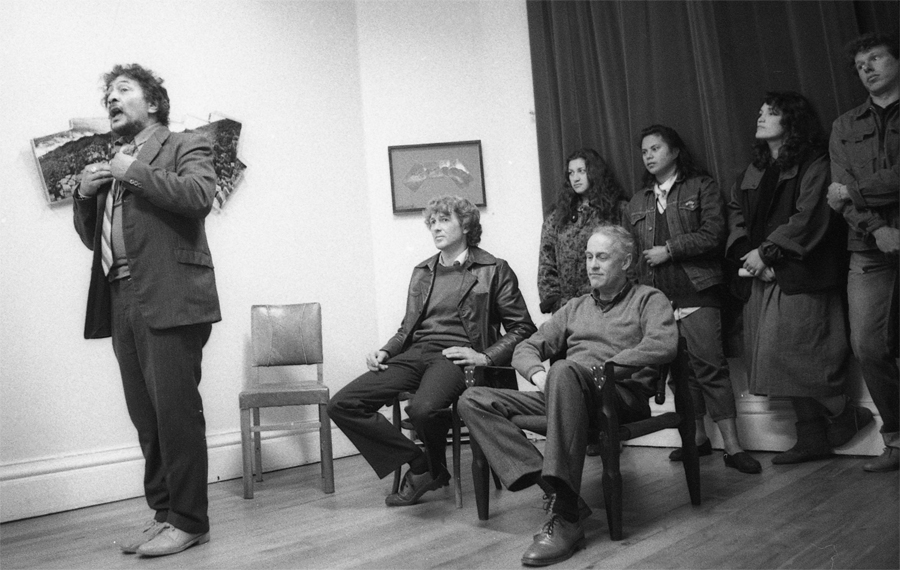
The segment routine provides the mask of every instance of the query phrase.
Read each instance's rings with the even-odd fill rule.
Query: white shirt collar
[[[443,256],[442,252],[439,256],[439,261],[441,265],[448,266],[452,266],[457,263],[460,265],[463,265],[467,259],[468,253],[470,251],[466,247],[457,257],[448,264],[443,264]]]
[[[667,193],[671,189],[675,182],[677,177],[677,170],[666,180],[662,183],[657,183],[654,188],[655,194],[659,195],[663,192]]]

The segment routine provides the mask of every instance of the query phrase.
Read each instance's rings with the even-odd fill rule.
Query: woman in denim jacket
[[[719,428],[723,439],[725,465],[746,473],[760,473],[761,465],[741,448],[736,425],[736,408],[728,364],[723,351],[721,328],[722,285],[724,281],[722,263],[726,234],[723,200],[717,185],[709,175],[696,165],[690,153],[675,129],[661,125],[652,125],[641,132],[641,153],[646,170],[642,189],[635,194],[628,205],[629,221],[641,254],[637,256],[639,282],[662,290],[672,302],[680,335],[686,339],[691,366],[690,390],[696,413],[696,442],[701,455],[710,455],[712,450],[703,419],[707,409]],[[670,460],[680,461],[683,453],[679,447],[670,454]]]
[[[605,162],[594,149],[582,148],[571,154],[566,160],[565,179],[553,211],[545,220],[542,228],[539,257],[538,286],[541,313],[553,313],[571,299],[590,292],[590,285],[584,266],[584,255],[587,240],[595,227],[603,222],[623,224],[627,200],[620,185]]]

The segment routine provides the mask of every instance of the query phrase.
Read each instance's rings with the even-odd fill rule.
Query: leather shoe
[[[528,566],[544,566],[554,564],[568,559],[579,549],[585,547],[586,543],[583,527],[580,522],[574,523],[568,522],[557,514],[552,514],[550,518],[543,526],[540,532],[535,535],[533,542],[522,556],[522,564]]]
[[[728,467],[734,468],[743,473],[752,474],[756,474],[761,473],[761,464],[748,453],[744,451],[742,451],[730,456],[728,453],[724,453],[723,457],[725,465]]]
[[[136,531],[126,537],[114,541],[124,553],[131,554],[136,553],[139,547],[153,539],[161,532],[165,529],[165,524],[152,519],[140,531]]]
[[[155,537],[138,548],[136,553],[145,556],[163,556],[177,553],[195,545],[208,543],[210,539],[210,534],[208,531],[204,533],[188,533],[177,528],[166,522],[162,531]]]
[[[424,493],[448,485],[450,480],[450,473],[443,467],[441,472],[437,477],[433,477],[429,471],[422,474],[414,474],[409,470],[405,473],[400,487],[398,492],[391,494],[386,497],[385,502],[388,507],[407,506],[415,504]]]
[[[697,445],[698,453],[699,456],[708,456],[712,454],[712,449],[711,442],[708,438],[704,443]],[[683,448],[677,448],[670,453],[669,458],[671,461],[678,462],[682,461],[683,457]]]
[[[863,469],[868,472],[882,472],[897,471],[900,467],[900,449],[893,447],[886,447],[882,455],[863,465]]]

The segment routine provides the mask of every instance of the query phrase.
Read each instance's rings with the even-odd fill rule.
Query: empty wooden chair
[[[330,419],[325,411],[329,398],[329,388],[323,384],[323,363],[321,309],[319,302],[287,305],[254,305],[251,310],[251,362],[254,372],[251,376],[250,386],[239,394],[241,424],[244,498],[252,498],[254,493],[254,474],[257,481],[262,481],[261,431],[276,431],[319,432],[322,487],[325,493],[334,493],[334,478]],[[260,425],[260,408],[318,405],[318,420],[294,421],[288,423]],[[266,383],[259,382],[259,367],[316,365],[317,381],[293,381]]]

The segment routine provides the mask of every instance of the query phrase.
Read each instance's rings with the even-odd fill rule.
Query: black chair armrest
[[[620,365],[613,362],[607,362],[602,369],[594,367],[593,371],[593,375],[598,388],[602,388],[607,378],[615,381],[615,378],[631,375],[645,367]],[[657,376],[655,380],[655,385],[656,391],[654,401],[659,405],[664,405],[666,398],[666,382],[669,375],[670,362],[657,366]]]
[[[495,388],[518,390],[518,384],[515,369],[511,367],[497,366],[470,366],[464,368],[466,387],[479,386],[485,386]]]

